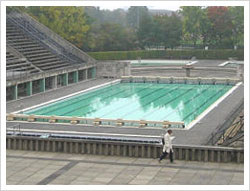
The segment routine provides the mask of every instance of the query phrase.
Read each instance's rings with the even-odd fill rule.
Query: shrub
[[[195,57],[198,59],[211,59],[226,60],[230,57],[235,57],[239,60],[244,60],[244,50],[221,49],[207,50],[196,49],[192,50],[149,50],[127,51],[119,51],[97,52],[89,52],[88,54],[97,60],[135,60],[139,58],[144,59],[192,59],[190,58]]]

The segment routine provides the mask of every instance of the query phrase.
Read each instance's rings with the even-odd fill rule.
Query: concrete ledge
[[[158,158],[162,151],[162,145],[158,144],[136,143],[104,141],[88,140],[82,140],[47,138],[26,137],[22,136],[6,136],[6,149],[22,150],[56,152],[87,154],[105,155],[124,156],[146,158]],[[205,146],[181,145],[174,145],[174,158],[177,160],[195,161],[212,162],[219,162],[244,163],[244,148],[229,148],[225,147]]]
[[[52,116],[30,115],[13,113],[9,114],[7,112],[6,117],[7,121],[24,121],[35,122],[40,120],[40,122],[51,123],[57,123],[55,122],[63,123],[80,124],[85,125],[100,126],[117,127],[121,126],[128,127],[132,127],[159,128],[169,128],[167,127],[176,128],[181,128],[181,129],[185,128],[184,122],[172,122],[160,121],[138,120],[133,120],[113,119],[91,118],[76,117],[56,116]]]
[[[209,84],[213,85],[217,84],[234,85],[235,85],[242,80],[238,79],[239,78],[205,78],[197,77],[199,78],[183,77],[166,77],[148,76],[122,76],[121,81],[121,82],[136,83],[166,83],[192,84]]]

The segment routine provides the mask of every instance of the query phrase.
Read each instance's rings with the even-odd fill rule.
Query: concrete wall
[[[31,75],[33,76],[27,76],[24,78],[20,79],[7,80],[6,85],[6,89],[7,101],[19,99],[19,98],[33,95],[33,94],[42,92],[60,87],[69,85],[68,76],[69,73],[74,73],[73,77],[74,79],[72,83],[69,84],[77,83],[80,81],[91,79],[95,79],[96,77],[95,73],[91,73],[92,75],[87,79],[88,78],[79,79],[78,72],[81,71],[85,72],[87,74],[87,70],[95,71],[95,67],[91,66],[84,66],[82,67],[75,67],[63,69],[56,71],[40,73]],[[34,84],[38,81],[40,81],[39,85],[34,86]],[[60,77],[63,77],[62,81],[59,81]],[[13,94],[16,96],[11,96],[9,95]],[[48,89],[45,87],[49,87]],[[32,86],[33,83],[33,88]],[[37,90],[34,89],[36,88]]]
[[[106,155],[123,156],[132,157],[149,158],[159,158],[162,151],[162,145],[158,144],[135,143],[103,141],[85,140],[60,139],[52,138],[39,138],[19,136],[6,136],[6,149],[38,151],[57,152],[88,154]],[[174,156],[175,160],[199,161],[208,162],[223,162],[244,163],[244,148],[228,148],[224,147],[204,146],[175,145],[174,146]]]
[[[121,78],[121,76],[126,76],[131,74],[130,71],[130,62],[126,62],[110,61],[101,61],[97,62],[97,77],[102,77]]]

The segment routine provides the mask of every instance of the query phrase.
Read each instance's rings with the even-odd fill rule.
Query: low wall
[[[70,139],[42,138],[31,137],[17,136],[13,136],[7,135],[6,140],[6,149],[38,151],[59,152],[85,154],[107,155],[118,156],[134,157],[149,158],[158,158],[162,151],[162,145],[158,144],[137,143],[127,142],[98,141],[94,140]],[[210,162],[221,162],[244,163],[244,148],[235,148],[204,146],[174,145],[174,156],[175,160],[197,161]]]
[[[126,76],[131,74],[130,69],[130,62],[126,62],[108,61],[101,61],[97,62],[97,77],[102,77],[121,78],[122,76]]]
[[[122,76],[121,82],[140,83],[165,83],[169,84],[173,83],[176,84],[209,84],[213,85],[217,84],[230,85],[236,85],[239,81],[240,83],[240,79],[234,78],[205,78],[197,77],[199,78],[183,77],[166,77],[148,76]]]

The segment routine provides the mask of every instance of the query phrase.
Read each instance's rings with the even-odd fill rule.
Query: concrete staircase
[[[29,62],[22,54],[17,51],[12,47],[8,45],[6,51],[6,66],[7,74],[9,75],[13,75],[18,73],[21,74],[21,73],[24,74],[24,73],[27,74],[40,72],[41,70]]]
[[[42,71],[46,71],[64,68],[66,67],[70,67],[71,65],[70,63],[64,60],[57,55],[52,52],[47,48],[46,48],[39,42],[17,27],[12,23],[7,21],[6,36],[7,34],[7,45],[11,46],[23,55],[30,63],[34,65]],[[37,70],[34,70],[34,67],[30,67],[26,62],[26,65],[24,66],[24,63],[20,63],[20,59],[18,65],[15,66],[21,66],[26,68],[23,68],[24,71],[31,70],[31,73],[38,72]],[[8,60],[9,57],[11,59],[10,53],[7,53],[7,65],[11,65],[12,61]],[[8,67],[12,69],[16,67],[12,66],[14,67]]]

